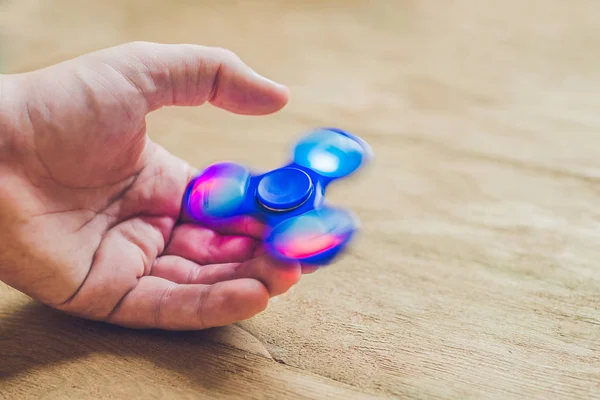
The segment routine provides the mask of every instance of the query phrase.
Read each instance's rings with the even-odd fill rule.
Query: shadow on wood
[[[132,330],[103,323],[79,319],[34,302],[29,302],[21,306],[11,307],[11,311],[3,315],[0,331],[0,346],[2,353],[0,368],[0,395],[7,392],[13,399],[21,393],[42,395],[58,390],[62,399],[66,396],[75,398],[92,393],[100,397],[123,396],[130,398],[189,396],[224,394],[244,397],[251,392],[256,396],[262,393],[261,386],[266,385],[270,391],[286,397],[299,398],[353,396],[353,388],[280,364],[271,358],[262,345],[251,335],[235,325],[201,331],[175,332],[155,330]],[[296,387],[288,386],[293,381]]]

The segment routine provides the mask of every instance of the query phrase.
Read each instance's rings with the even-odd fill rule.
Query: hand
[[[93,53],[47,68],[23,74],[0,77],[0,266],[0,278],[9,285],[57,309],[79,316],[135,328],[198,329],[225,325],[249,318],[265,309],[269,298],[285,292],[300,279],[302,268],[299,264],[281,264],[266,256],[259,239],[260,225],[245,219],[219,232],[180,221],[181,200],[186,186],[196,172],[184,161],[172,155],[147,137],[145,119],[147,114],[164,106],[197,106],[207,102],[230,112],[249,115],[261,115],[278,111],[287,103],[288,89],[259,76],[230,51],[191,45],[164,45],[148,43],[132,43]]]

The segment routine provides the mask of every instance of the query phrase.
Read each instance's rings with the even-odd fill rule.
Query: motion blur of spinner
[[[275,257],[285,260],[296,260],[306,264],[322,266],[330,264],[351,241],[358,227],[358,220],[352,212],[325,203],[325,192],[328,185],[336,180],[350,176],[372,159],[372,149],[363,139],[337,128],[319,128],[307,134],[294,145],[291,163],[263,174],[254,174],[248,168],[233,162],[222,162],[210,165],[190,182],[184,196],[183,207],[188,217],[195,221],[214,225],[228,223],[240,216],[250,215],[264,222],[270,228],[265,237],[266,249]]]

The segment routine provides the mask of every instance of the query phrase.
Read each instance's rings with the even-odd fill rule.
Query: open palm
[[[233,54],[225,50],[188,45],[163,45],[148,43],[132,43],[93,53],[44,69],[20,75],[2,77],[3,125],[5,138],[0,138],[0,225],[0,273],[6,283],[53,307],[83,317],[137,328],[198,329],[229,324],[252,316],[266,308],[269,297],[283,293],[299,280],[302,266],[294,264],[281,265],[264,254],[258,236],[261,226],[245,219],[219,232],[200,226],[186,223],[180,219],[182,194],[195,172],[186,162],[172,155],[147,137],[145,127],[146,114],[164,106],[196,106],[207,102],[234,113],[260,115],[278,111],[287,101],[287,89],[256,75]]]

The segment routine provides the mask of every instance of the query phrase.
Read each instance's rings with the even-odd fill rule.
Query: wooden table
[[[319,125],[339,125],[365,137],[374,147],[376,162],[361,177],[337,184],[329,194],[330,201],[353,208],[362,220],[362,233],[350,253],[333,266],[306,277],[291,291],[273,300],[266,312],[248,321],[221,329],[188,333],[139,332],[71,318],[45,308],[7,287],[0,287],[0,399],[168,398],[371,398],[600,399],[600,8],[599,1],[519,0],[393,1],[247,1],[243,2],[106,0],[97,2],[74,0],[7,0],[0,5],[2,72],[9,73],[37,68],[96,49],[134,40],[199,43],[230,48],[258,71],[291,87],[292,101],[281,113],[263,118],[235,116],[213,109],[164,109],[149,117],[149,136],[198,167],[226,158],[264,169],[280,165],[296,135]]]

